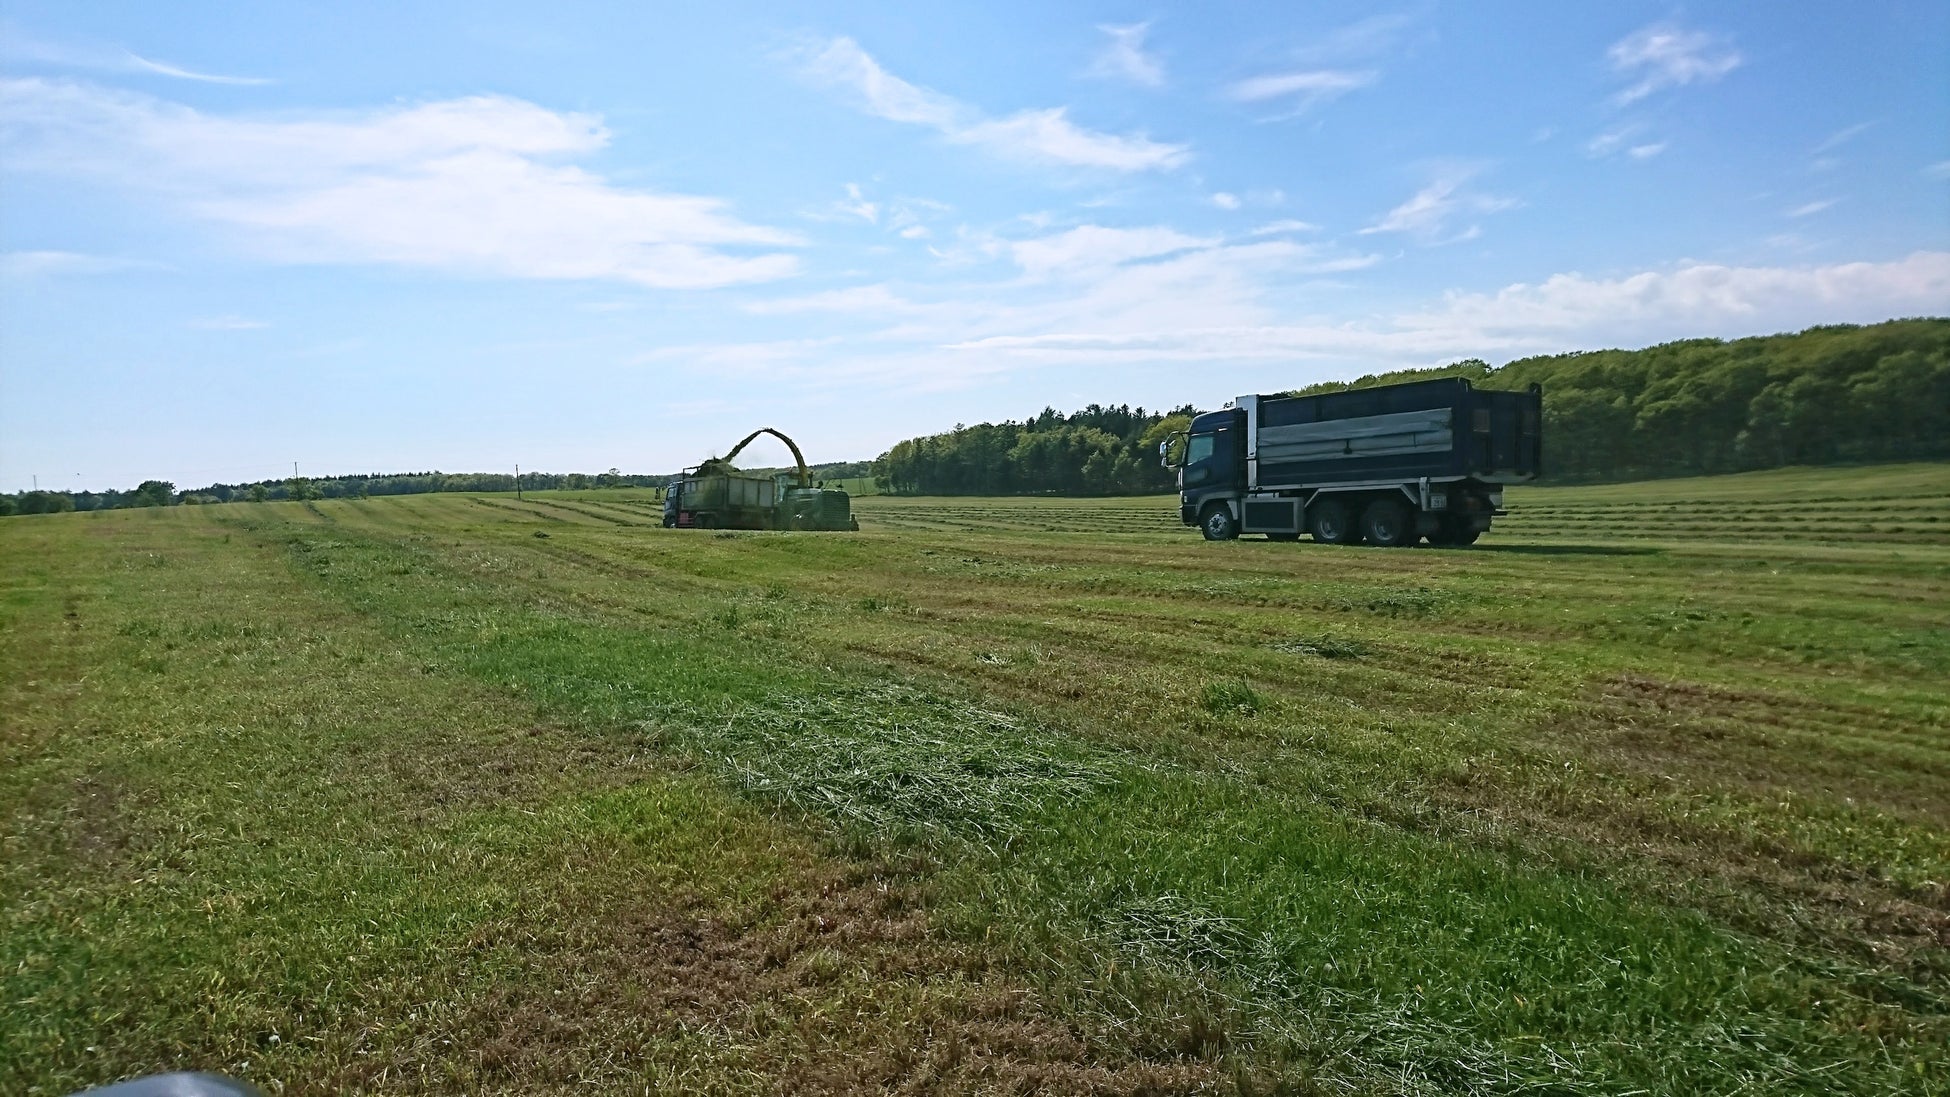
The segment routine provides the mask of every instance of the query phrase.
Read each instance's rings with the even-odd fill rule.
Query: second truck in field
[[[1526,391],[1480,390],[1461,377],[1303,396],[1269,395],[1240,396],[1224,409],[1196,416],[1187,430],[1166,440],[1159,451],[1167,466],[1178,468],[1181,521],[1199,527],[1207,540],[1228,540],[1242,533],[1262,533],[1275,540],[1294,540],[1304,531],[1318,541],[1338,544],[1411,545],[1426,537],[1431,544],[1456,547],[1473,543],[1502,513],[1504,482],[1536,478],[1541,468],[1541,389],[1534,385]]]
[[[774,428],[761,428],[742,439],[726,456],[709,460],[666,485],[662,524],[667,528],[778,530],[858,530],[858,523],[851,513],[848,492],[815,484],[796,442]],[[731,464],[732,458],[763,433],[775,436],[790,449],[795,462],[795,472],[766,475],[743,472]]]

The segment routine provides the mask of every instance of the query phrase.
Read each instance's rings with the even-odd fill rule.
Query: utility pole
[[[515,466],[515,479],[518,501],[522,500],[522,489],[520,468],[518,462]]]

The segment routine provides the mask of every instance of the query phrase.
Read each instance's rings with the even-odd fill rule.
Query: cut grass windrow
[[[8,1009],[29,1020],[31,1078],[90,1077],[77,1042],[104,1031],[82,972],[103,969],[144,1016],[149,1048],[190,1049],[198,992],[136,990],[144,965],[207,976],[240,938],[184,930],[237,895],[270,905],[300,951],[274,985],[317,988],[325,946],[359,939],[357,905],[317,894],[385,896],[390,959],[422,987],[380,992],[355,948],[346,990],[266,998],[215,1026],[228,1039],[306,1008],[336,1034],[363,1008],[392,1040],[263,1052],[285,1077],[385,1085],[376,1063],[416,1064],[422,1088],[466,1088],[499,1079],[767,1088],[795,1048],[923,1089],[1004,1086],[1021,1056],[990,1041],[975,1068],[914,1027],[955,1026],[1006,987],[1024,1032],[1074,1031],[1082,1043],[1026,1037],[1056,1089],[1289,1085],[1335,1092],[1929,1092],[1950,1075],[1946,697],[1939,672],[1950,665],[1950,557],[1936,544],[1753,542],[1733,523],[1702,540],[1555,542],[1515,528],[1507,544],[1451,554],[1196,541],[1153,501],[1007,501],[984,521],[982,501],[867,500],[860,536],[693,534],[614,523],[631,512],[594,492],[521,508],[441,498],[322,504],[316,511],[273,505],[29,526],[49,551],[67,535],[103,545],[8,594],[18,635],[61,636],[55,591],[95,589],[120,623],[67,655],[41,641],[7,649],[28,721],[6,741],[23,905],[10,906]],[[862,1043],[793,1037],[750,1010],[766,945],[829,919],[800,889],[816,880],[870,943],[840,949],[812,933],[786,952],[816,1014],[901,970]],[[718,927],[698,934],[724,1000],[676,1008],[598,937],[611,921],[672,927],[674,916]],[[127,921],[110,918],[80,882],[158,871],[148,834],[190,802],[155,780],[184,751],[218,760],[184,835],[202,890],[119,888]],[[550,1001],[516,992],[534,979],[630,1054],[598,1067],[590,1041],[546,1032]],[[90,868],[91,825],[21,822],[88,815],[106,797],[138,852]],[[413,1003],[511,1000],[534,1029],[510,1033],[451,1005],[432,1044]],[[302,833],[311,818],[342,820],[363,805],[365,859]],[[1912,466],[1885,475],[1889,494],[1933,506],[1945,479]],[[264,828],[239,827],[244,772],[279,805]],[[267,884],[271,854],[326,881],[323,892]],[[455,934],[492,943],[464,977],[442,958]],[[148,920],[186,941],[172,958],[134,945]],[[1609,487],[1549,496],[1588,510],[1624,499]],[[382,706],[306,712],[306,699],[396,697]],[[271,597],[275,627],[226,601]],[[172,611],[163,589],[201,592],[198,613]],[[1762,478],[1754,506],[1793,495],[1788,481]],[[157,731],[76,737],[116,718]],[[464,760],[499,759],[508,770],[483,784]],[[1698,482],[1688,497],[1739,502],[1722,483]],[[166,688],[187,672],[213,684],[187,697]],[[479,711],[481,731],[424,712]],[[908,533],[873,534],[879,516],[912,522]],[[106,662],[107,693],[75,685]],[[1103,533],[1047,532],[1084,516]],[[736,1040],[698,1043],[715,1018]],[[497,1066],[462,1059],[491,1042]],[[429,729],[387,743],[388,724]]]

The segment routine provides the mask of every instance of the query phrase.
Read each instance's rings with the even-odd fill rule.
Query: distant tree
[[[260,503],[266,501],[269,496],[269,491],[266,485],[262,483],[256,483],[249,486],[247,494],[249,501]]]
[[[154,480],[146,480],[140,484],[132,495],[132,505],[139,507],[168,506],[172,501],[175,493],[174,484],[168,481]]]
[[[41,490],[25,492],[19,497],[18,508],[20,514],[41,514],[70,512],[74,510],[74,502],[71,496],[65,493]]]
[[[612,488],[621,486],[623,482],[622,474],[618,468],[613,467],[597,476],[597,487]]]
[[[19,504],[14,495],[0,495],[0,516],[8,516],[17,513]]]
[[[308,479],[303,477],[292,477],[287,482],[289,499],[304,501],[314,500],[321,497],[320,489]]]

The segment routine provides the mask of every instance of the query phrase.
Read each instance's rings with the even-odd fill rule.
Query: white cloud
[[[604,148],[609,135],[595,115],[555,112],[521,100],[484,96],[352,113],[261,118],[215,116],[161,100],[83,85],[29,79],[0,81],[0,120],[6,124],[4,150],[16,168],[67,176],[89,176],[160,195],[191,215],[233,228],[244,247],[274,260],[304,263],[385,263],[509,277],[615,280],[662,288],[698,288],[781,278],[797,271],[797,257],[775,250],[801,242],[787,232],[738,220],[719,199],[621,188],[565,160]]]
[[[1038,278],[1060,273],[1100,270],[1129,262],[1215,245],[1216,239],[1190,236],[1166,227],[1120,228],[1086,225],[1052,236],[1016,242],[1010,248],[1013,258],[1028,276]]]
[[[1242,203],[1238,196],[1228,192],[1216,192],[1210,196],[1210,200],[1213,205],[1221,209],[1231,211],[1240,209]]]
[[[1322,69],[1262,75],[1237,82],[1227,90],[1232,99],[1243,102],[1260,102],[1277,99],[1290,99],[1297,113],[1374,83],[1378,76],[1377,72]]]
[[[1448,328],[1493,343],[1546,339],[1573,332],[1587,345],[1632,335],[1654,339],[1701,335],[1795,330],[1820,323],[1877,321],[1893,317],[1942,312],[1950,303],[1950,252],[1917,252],[1901,260],[1797,267],[1736,267],[1697,263],[1610,279],[1595,279],[1576,273],[1558,274],[1536,285],[1516,284],[1494,293],[1449,294],[1439,309],[1400,318],[1403,324]]]
[[[1496,357],[1652,343],[1711,334],[1726,337],[1794,330],[1821,323],[1872,322],[1896,316],[1940,313],[1950,299],[1950,252],[1920,252],[1899,261],[1807,267],[1730,267],[1697,263],[1606,280],[1570,273],[1489,293],[1451,293],[1428,307],[1373,316],[1360,322],[1329,323],[1279,318],[1250,319],[1252,310],[1229,309],[1217,323],[1170,323],[1185,314],[1174,309],[1159,323],[1142,307],[1128,308],[1109,323],[1088,323],[1089,316],[1075,309],[1039,330],[1019,330],[949,344],[944,348],[976,355],[992,371],[996,355],[1027,365],[1099,366],[1167,362],[1280,362],[1310,359],[1343,359],[1375,366],[1429,365],[1466,356]]]
[[[1124,80],[1146,87],[1160,87],[1164,82],[1163,66],[1155,56],[1145,51],[1145,39],[1150,26],[1149,22],[1129,25],[1101,25],[1097,28],[1111,39],[1092,63],[1088,74],[1098,77]]]
[[[141,269],[164,270],[167,265],[153,261],[52,250],[32,250],[0,253],[0,277],[24,279],[70,275],[94,275]]]
[[[1849,126],[1831,135],[1816,146],[1811,152],[1817,156],[1832,151],[1849,142],[1875,126],[1878,122],[1870,121]]]
[[[258,86],[273,83],[270,79],[205,73],[144,57],[125,49],[90,46],[60,45],[32,40],[10,34],[0,39],[0,56],[34,63],[115,73],[153,75],[197,82],[242,86]]]
[[[1335,30],[1316,42],[1295,51],[1296,57],[1318,60],[1330,60],[1381,55],[1393,51],[1418,24],[1416,17],[1405,12],[1373,16]]]
[[[1835,206],[1839,200],[1835,199],[1825,199],[1810,202],[1786,211],[1785,216],[1796,219],[1811,216]]]
[[[219,84],[252,86],[273,83],[270,79],[202,73],[141,57],[129,52],[126,60],[136,70],[186,80]]]
[[[888,120],[932,128],[954,143],[977,146],[1006,157],[1044,163],[1127,172],[1176,169],[1190,156],[1185,146],[1156,142],[1140,135],[1127,136],[1098,133],[1071,123],[1064,108],[1027,109],[1002,118],[990,118],[950,97],[910,84],[886,71],[851,39],[838,37],[805,58],[802,69],[813,80],[851,92],[866,112]]]
[[[1740,65],[1743,59],[1738,52],[1711,35],[1666,24],[1656,24],[1641,29],[1614,44],[1607,53],[1613,71],[1637,81],[1615,96],[1615,103],[1629,104],[1665,89],[1694,83],[1715,81]]]
[[[1450,169],[1443,172],[1410,198],[1392,209],[1375,224],[1361,230],[1361,234],[1404,233],[1427,243],[1444,243],[1473,238],[1480,233],[1480,225],[1474,223],[1449,236],[1449,226],[1454,219],[1481,216],[1513,208],[1519,203],[1512,199],[1466,191],[1462,188],[1476,173],[1474,169]]]
[[[839,209],[843,212],[860,218],[871,224],[879,222],[879,208],[877,204],[865,199],[858,184],[849,183],[845,185],[848,193],[848,201],[839,203]]]
[[[1595,159],[1603,159],[1622,153],[1633,159],[1642,160],[1655,157],[1668,149],[1668,141],[1642,141],[1634,143],[1635,139],[1645,132],[1646,127],[1639,124],[1631,124],[1600,133],[1588,141],[1585,146],[1586,154]]]
[[[1924,174],[1930,178],[1940,180],[1950,180],[1950,160],[1944,160],[1931,165],[1924,169]]]
[[[1162,144],[1141,136],[1125,136],[1097,133],[1070,123],[1063,108],[1020,111],[1005,118],[986,120],[959,129],[947,135],[955,143],[983,146],[1004,155],[1065,165],[1128,172],[1175,169],[1189,158],[1184,146]]]
[[[1283,219],[1264,224],[1251,230],[1251,235],[1257,236],[1318,231],[1318,226],[1308,222],[1294,219]]]
[[[898,296],[884,284],[874,284],[793,297],[756,301],[744,305],[746,311],[757,314],[780,314],[818,312],[861,312],[895,314],[915,311],[919,306]]]

